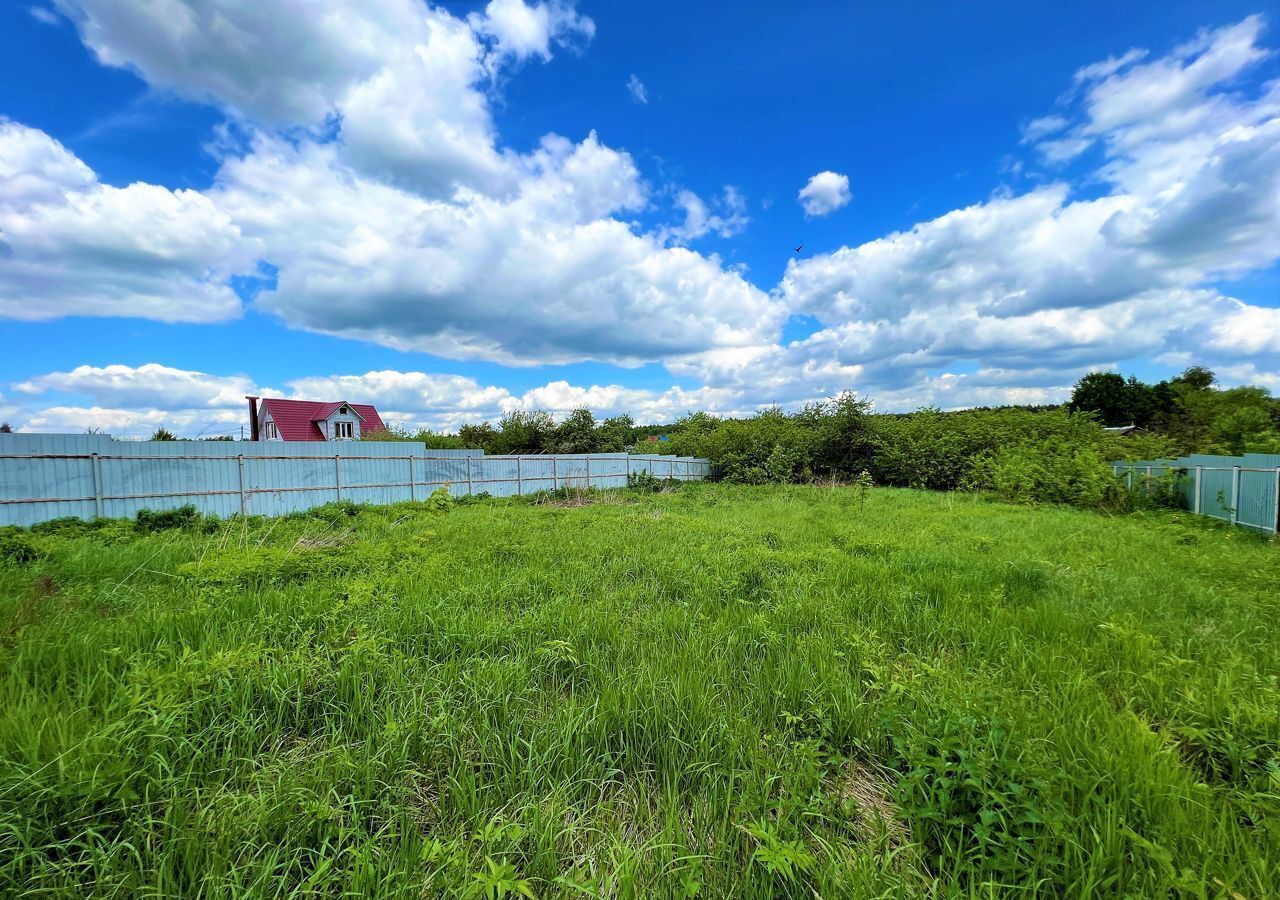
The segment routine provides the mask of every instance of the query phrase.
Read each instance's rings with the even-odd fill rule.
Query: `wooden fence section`
[[[224,517],[239,515],[277,516],[340,500],[377,504],[424,499],[445,484],[453,495],[515,496],[568,486],[606,488],[625,487],[630,475],[648,472],[661,479],[701,480],[711,472],[708,460],[687,457],[619,454],[486,456],[480,451],[430,450],[412,443],[156,442],[115,441],[105,435],[14,435],[0,435],[0,525],[27,526],[65,516],[84,518],[131,518],[142,508],[161,510],[193,503],[201,512]]]
[[[1193,513],[1221,519],[1232,524],[1271,533],[1280,532],[1280,454],[1246,454],[1240,457],[1213,455],[1195,455],[1173,459],[1163,459],[1111,463],[1113,472],[1124,477],[1130,490],[1144,490],[1157,481],[1172,477],[1188,508]]]

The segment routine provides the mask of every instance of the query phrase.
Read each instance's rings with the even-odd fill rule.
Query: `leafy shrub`
[[[857,504],[860,510],[864,509],[870,489],[875,484],[874,480],[868,471],[864,469],[852,480],[852,486]]]
[[[139,510],[136,516],[136,528],[143,533],[153,533],[166,530],[183,529],[192,529],[203,525],[203,517],[194,505],[189,504],[176,508],[158,511],[147,509]]]
[[[925,845],[934,871],[959,871],[963,879],[978,882],[994,877],[1007,884],[1020,882],[1020,874],[1035,868],[1041,873],[1061,861],[1066,808],[1048,778],[1054,768],[1035,756],[1026,741],[1014,738],[1009,724],[976,708],[938,704],[921,715],[918,709],[909,718],[913,724],[891,735],[891,764],[900,772],[897,802],[915,837]]]
[[[1134,488],[1128,492],[1130,505],[1141,508],[1186,509],[1186,498],[1182,489],[1183,482],[1188,477],[1185,471],[1180,469],[1171,469],[1147,476],[1144,471],[1135,473]]]
[[[877,484],[938,490],[953,490],[982,483],[988,475],[985,471],[974,477],[979,461],[1024,447],[1051,443],[1096,453],[1099,459],[1118,459],[1135,453],[1152,457],[1164,456],[1172,449],[1168,440],[1155,436],[1120,437],[1105,432],[1090,414],[1073,415],[1062,409],[999,408],[948,412],[927,408],[911,414],[871,415],[868,402],[848,393],[831,402],[812,405],[792,415],[773,408],[746,420],[721,420],[699,413],[678,421],[671,440],[658,446],[659,452],[710,458],[719,476],[734,482],[760,484],[833,479],[849,483],[865,471]]]
[[[425,506],[429,509],[443,512],[451,509],[454,504],[454,499],[451,494],[448,484],[441,486],[434,490],[431,494],[424,502]]]
[[[1036,444],[1026,444],[983,454],[975,461],[969,481],[971,488],[991,491],[1001,498],[1013,502],[1042,502],[1066,504],[1092,508],[1124,508],[1131,500],[1123,484],[1103,458],[1092,448],[1075,446],[1061,439],[1052,439]]]
[[[16,529],[6,529],[0,533],[0,560],[10,564],[25,565],[35,561],[44,555],[44,551],[40,548],[25,534]]]
[[[783,840],[772,824],[764,820],[758,820],[743,826],[744,830],[757,843],[751,860],[765,869],[769,873],[785,882],[793,882],[814,868],[816,860],[800,840]]]
[[[361,505],[349,500],[342,500],[314,507],[301,514],[307,517],[317,519],[333,524],[358,516],[362,509]]]
[[[780,444],[774,447],[764,465],[765,481],[780,483],[808,480],[811,475],[811,470],[801,448],[796,446],[788,446]]]
[[[74,537],[96,532],[106,526],[109,520],[86,520],[76,517],[69,516],[50,520],[34,525],[30,529],[32,533],[65,537]]]
[[[675,484],[674,480],[660,478],[649,469],[630,472],[627,477],[628,487],[642,493],[656,493]]]
[[[461,437],[453,435],[434,432],[428,429],[410,430],[402,426],[392,424],[380,431],[362,432],[361,440],[372,442],[408,442],[421,444],[427,449],[465,449],[468,445]]]
[[[724,480],[740,483],[757,484],[772,482],[803,482],[811,479],[816,436],[811,420],[803,420],[772,407],[747,420],[719,420],[706,416],[692,419],[682,432],[658,448],[660,452],[705,457],[711,460]]]

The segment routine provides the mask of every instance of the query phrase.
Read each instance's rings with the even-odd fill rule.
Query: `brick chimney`
[[[259,421],[257,403],[259,398],[255,396],[245,396],[249,403],[250,435],[250,440],[259,441]]]

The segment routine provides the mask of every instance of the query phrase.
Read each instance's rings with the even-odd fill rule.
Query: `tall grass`
[[[674,493],[621,492],[610,503],[499,502],[326,509],[287,519],[144,532],[127,523],[22,536],[29,548],[0,563],[0,894],[25,896],[529,896],[545,897],[1280,896],[1280,553],[1250,536],[1163,513],[1118,518],[915,491],[689,485]]]

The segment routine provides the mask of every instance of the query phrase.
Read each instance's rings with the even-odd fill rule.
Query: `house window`
[[[264,425],[265,438],[269,440],[279,439],[279,434],[276,425],[273,421],[267,421]]]
[[[353,439],[353,423],[349,421],[337,421],[333,423],[334,425],[334,440]]]

